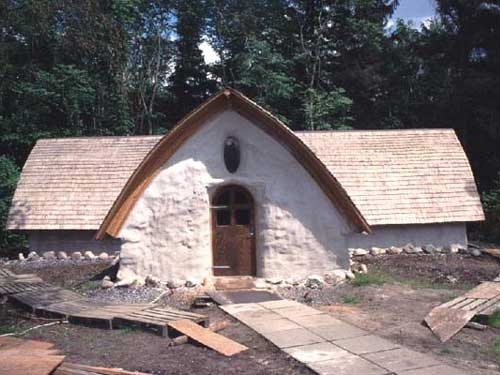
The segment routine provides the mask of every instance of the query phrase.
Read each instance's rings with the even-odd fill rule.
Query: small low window
[[[215,202],[217,206],[229,206],[230,202],[230,193],[231,192],[227,191],[223,193],[218,197],[216,202]]]
[[[251,221],[250,214],[250,210],[248,209],[238,209],[236,210],[235,211],[235,217],[236,225],[250,225]]]
[[[248,198],[246,193],[242,191],[235,191],[234,199],[234,203],[237,204],[248,204],[249,202]]]
[[[231,221],[231,217],[230,210],[217,210],[216,213],[216,220],[217,226],[221,226],[230,225]]]

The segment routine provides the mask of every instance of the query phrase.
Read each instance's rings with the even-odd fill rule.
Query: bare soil
[[[385,283],[381,285],[368,285],[357,287],[348,282],[339,286],[313,290],[302,288],[278,288],[278,292],[284,296],[308,303],[360,327],[420,352],[432,354],[442,361],[462,368],[471,373],[482,375],[499,374],[495,355],[491,349],[492,343],[500,334],[500,330],[492,328],[482,331],[465,328],[446,343],[441,343],[421,321],[433,307],[457,296],[484,280],[491,280],[500,274],[500,267],[497,260],[487,256],[475,258],[468,255],[412,256],[365,257],[362,261],[368,265],[370,271],[384,276]],[[209,315],[211,322],[228,320],[233,323],[220,333],[249,347],[248,351],[228,359],[206,348],[192,344],[168,347],[169,339],[156,336],[150,333],[128,329],[111,331],[67,324],[42,328],[28,333],[25,337],[53,342],[66,355],[68,360],[91,365],[116,367],[159,374],[313,374],[309,370],[280,351],[260,336],[214,306],[209,308],[192,310]],[[56,262],[41,265],[38,261],[9,267],[17,272],[35,272],[47,281],[59,285],[73,288],[95,298],[146,301],[152,299],[162,291],[153,288],[101,290],[87,281],[95,274],[102,272],[108,265],[104,263],[82,262],[67,264]],[[31,318],[10,304],[0,304],[0,329],[12,328],[22,330],[46,321]],[[163,302],[180,307],[187,307],[190,299],[178,292],[163,298]]]
[[[369,266],[369,272],[376,272],[386,276],[390,281],[382,285],[371,285],[356,287],[348,283],[336,288],[336,298],[338,302],[322,306],[321,309],[349,322],[392,341],[424,353],[432,353],[437,359],[462,368],[471,373],[483,375],[498,374],[499,367],[492,349],[493,341],[499,337],[500,329],[489,327],[484,331],[465,328],[444,344],[421,322],[432,308],[458,296],[483,281],[492,280],[500,274],[500,267],[497,260],[488,256],[475,257],[455,254],[457,255],[422,256],[388,256],[367,258],[363,260]],[[347,305],[342,301],[355,301]]]
[[[176,346],[169,346],[171,340],[150,333],[132,329],[109,330],[66,324],[51,326],[32,331],[22,337],[51,342],[65,355],[67,361],[97,366],[119,367],[132,371],[140,371],[155,374],[233,374],[310,375],[314,374],[303,365],[288,356],[252,330],[233,319],[215,306],[207,308],[191,310],[209,316],[211,323],[221,321],[231,321],[230,325],[219,333],[246,346],[250,349],[232,357],[225,357],[207,348],[190,343]],[[60,262],[46,262],[44,267],[40,262],[29,262],[8,267],[16,272],[35,272],[48,282],[65,287],[74,286],[76,290],[100,299],[105,298],[110,292],[106,290],[93,289],[88,280],[96,273],[102,272],[109,264],[94,262],[75,262],[71,264]],[[37,319],[9,303],[2,303],[0,307],[0,335],[11,329],[21,331],[39,324],[47,323],[47,320]],[[141,288],[134,290],[128,290],[134,301],[144,301],[152,299],[161,292],[153,288]],[[179,292],[177,296],[166,296],[164,300],[179,307],[186,306],[186,299]],[[116,289],[110,297],[115,300],[121,297],[129,301],[131,296],[125,296],[127,289]]]

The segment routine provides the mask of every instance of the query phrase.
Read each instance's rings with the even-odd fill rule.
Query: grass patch
[[[19,330],[14,326],[0,325],[0,334],[6,334],[15,333]]]
[[[491,350],[495,356],[497,363],[500,364],[500,337],[498,337],[493,340],[491,344]]]
[[[100,282],[98,281],[87,281],[85,282],[80,284],[76,289],[83,292],[95,290],[100,288]]]
[[[342,302],[345,304],[357,304],[361,303],[362,300],[361,297],[352,295],[348,295],[343,297],[342,298]]]
[[[359,287],[369,285],[381,285],[389,281],[389,279],[387,275],[379,272],[370,272],[365,274],[359,273],[356,274],[354,279],[351,282],[353,286]]]
[[[496,310],[493,314],[490,315],[487,322],[489,326],[497,328],[500,328],[500,310]]]

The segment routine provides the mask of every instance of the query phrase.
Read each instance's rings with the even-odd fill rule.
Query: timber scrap
[[[447,341],[463,328],[469,321],[475,317],[481,320],[485,320],[496,311],[500,309],[500,282],[484,282],[463,295],[436,307],[425,317],[424,321],[436,336],[443,342]]]

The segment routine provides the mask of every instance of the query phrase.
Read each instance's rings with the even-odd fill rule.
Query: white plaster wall
[[[345,234],[353,230],[338,212],[310,176],[285,148],[245,118],[233,111],[225,111],[209,121],[177,151],[156,176],[133,208],[119,235],[122,241],[122,267],[143,276],[151,274],[165,280],[173,279],[200,278],[212,276],[211,228],[209,202],[211,194],[223,184],[234,183],[247,188],[253,195],[256,206],[256,235],[257,275],[263,277],[303,277],[313,274],[321,274],[337,268],[347,268],[349,263]],[[223,142],[229,135],[239,138],[242,155],[240,167],[234,175],[227,172],[223,159]]]
[[[386,247],[394,246],[401,247],[411,242],[414,246],[423,246],[427,244],[432,244],[436,246],[444,246],[452,244],[459,244],[465,247],[467,246],[467,235],[465,223],[443,223],[441,224],[411,225],[398,225],[376,226],[372,227],[373,234],[367,235],[353,233],[349,235],[348,243],[350,248],[363,248],[368,249],[373,246],[385,248]]]
[[[35,251],[40,254],[47,251],[63,251],[70,253],[78,251],[82,252],[89,250],[97,254],[104,252],[111,254],[120,250],[120,240],[111,238],[106,238],[102,240],[95,240],[95,230],[47,230],[43,231],[26,231],[29,247],[31,251]]]

